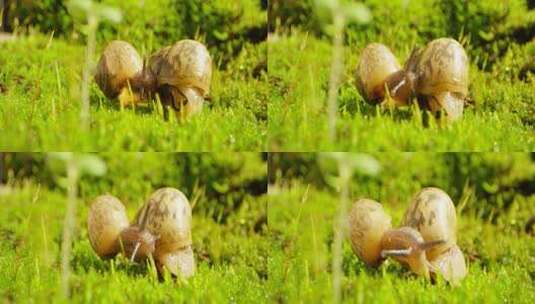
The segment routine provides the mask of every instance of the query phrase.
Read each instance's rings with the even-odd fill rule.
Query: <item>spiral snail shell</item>
[[[149,74],[148,78],[151,79],[152,86],[152,90],[158,93],[163,104],[172,107],[176,112],[178,118],[182,119],[187,118],[201,111],[204,103],[204,99],[209,95],[212,75],[212,59],[207,49],[202,43],[192,40],[181,40],[173,45],[164,48],[154,54],[149,59],[148,70],[144,72]]]
[[[434,273],[439,273],[448,281],[456,285],[467,273],[466,266],[462,252],[458,246],[456,234],[457,221],[455,208],[451,199],[446,192],[438,188],[429,187],[423,189],[414,196],[411,204],[404,215],[403,224],[415,229],[420,233],[426,242],[432,242],[443,241],[426,251],[427,260],[431,263],[431,271]]]
[[[193,253],[191,246],[192,242],[191,237],[191,208],[187,199],[183,193],[176,189],[167,187],[169,188],[162,188],[154,192],[149,198],[138,214],[136,220],[136,224],[146,230],[151,234],[157,237],[154,254],[155,260],[159,270],[167,269],[171,274],[188,278],[193,275],[195,271],[195,263]]]
[[[120,250],[119,239],[121,232],[129,226],[129,223],[124,206],[118,198],[110,195],[103,195],[96,198],[91,204],[87,220],[88,226],[88,233],[91,246],[100,258],[110,258],[115,256]]]
[[[460,43],[453,39],[449,38],[441,38],[429,42],[425,48],[421,50],[415,50],[407,62],[406,69],[407,73],[414,75],[415,80],[414,87],[414,91],[429,109],[434,112],[439,111],[442,109],[446,112],[448,121],[453,121],[458,119],[462,116],[464,107],[465,100],[468,94],[469,76],[469,65],[468,58],[464,49]]]
[[[444,240],[443,244],[436,246],[428,251],[427,255],[428,259],[432,260],[447,250],[456,243],[456,228],[457,222],[455,208],[451,199],[444,191],[438,188],[425,188],[418,192],[414,197],[411,204],[404,215],[403,224],[418,230],[426,241],[431,241]]]
[[[391,229],[391,218],[384,210],[381,204],[371,199],[360,199],[353,204],[349,214],[349,230],[352,249],[359,258],[369,266],[377,266],[382,262],[381,251],[381,239],[386,231]]]
[[[143,69],[143,61],[134,47],[125,41],[116,40],[109,43],[104,50],[97,65],[95,76],[95,80],[99,87],[105,95],[107,97],[112,99],[129,93],[133,79],[141,74]],[[121,102],[124,99],[120,98]]]

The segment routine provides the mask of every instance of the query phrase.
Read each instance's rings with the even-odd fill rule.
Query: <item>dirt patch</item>
[[[534,62],[527,63],[527,64],[523,66],[519,73],[519,78],[524,81],[527,81],[528,75],[528,73],[531,73],[535,75],[535,58],[533,58]]]
[[[524,44],[529,42],[533,39],[535,38],[535,23],[531,23],[513,29],[510,33],[509,35],[516,41],[521,44]]]
[[[6,33],[4,32],[0,32],[0,43],[7,41],[13,40],[15,38],[13,34]]]

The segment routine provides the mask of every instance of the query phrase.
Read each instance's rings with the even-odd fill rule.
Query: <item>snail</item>
[[[109,43],[104,50],[97,65],[95,76],[95,81],[106,97],[113,99],[118,97],[122,105],[126,105],[135,100],[132,98],[127,98],[130,94],[132,83],[135,78],[140,77],[143,69],[143,62],[140,56],[134,47],[125,41],[116,40]]]
[[[149,198],[136,217],[136,225],[148,233],[154,236],[156,240],[154,254],[156,265],[161,273],[166,268],[171,274],[186,278],[192,276],[195,271],[195,264],[192,247],[191,232],[191,208],[187,199],[183,193],[176,189],[172,188],[161,188],[153,193]],[[144,239],[137,239],[138,242],[143,243]]]
[[[411,86],[420,101],[434,113],[442,109],[446,112],[448,121],[454,121],[460,118],[463,114],[464,104],[468,94],[469,74],[469,62],[465,51],[461,44],[455,40],[450,38],[442,38],[431,41],[423,50],[414,50],[406,64],[405,70],[409,78],[413,79]]]
[[[456,229],[457,221],[455,208],[451,199],[446,192],[440,189],[431,187],[423,189],[415,195],[403,218],[403,225],[416,229],[421,235],[426,242],[441,242],[426,251],[426,257],[433,267],[431,269],[433,273],[439,273],[447,280],[455,284],[463,278],[467,272],[463,255],[456,243]]]
[[[154,98],[157,93],[164,107],[164,114],[167,118],[167,107],[172,107],[175,111],[179,119],[187,118],[201,111],[204,103],[204,99],[209,95],[212,75],[212,59],[207,49],[202,43],[192,40],[182,40],[172,45],[162,49],[150,56],[148,63],[145,67],[142,74],[135,78],[133,82],[133,89],[136,94],[130,95],[130,103],[135,102],[139,99],[147,99]]]
[[[89,212],[87,221],[88,223],[88,231],[90,242],[92,247],[99,257],[104,258],[110,258],[115,256],[120,251],[119,240],[120,234],[130,225],[126,213],[125,208],[118,198],[110,195],[103,195],[96,198],[92,203]]]
[[[357,82],[360,93],[370,102],[383,102],[393,101],[393,105],[397,106],[406,105],[412,93],[413,75],[406,73],[401,67],[397,59],[387,46],[379,43],[371,43],[365,47],[362,52],[357,70]],[[391,99],[385,98],[388,93]]]
[[[384,210],[381,204],[371,199],[360,199],[353,204],[349,214],[349,234],[353,251],[363,262],[369,266],[377,266],[381,264],[384,258],[381,255],[381,240],[385,232],[391,229],[391,218]]]

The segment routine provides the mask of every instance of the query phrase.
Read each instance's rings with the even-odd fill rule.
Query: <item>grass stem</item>
[[[343,32],[345,24],[345,18],[343,13],[338,9],[333,12],[334,25],[333,47],[331,63],[328,97],[328,118],[329,138],[332,144],[336,142],[336,127],[337,109],[338,111],[337,102],[339,84],[344,65],[343,58]]]
[[[62,293],[65,299],[68,299],[70,295],[69,281],[70,277],[70,261],[72,249],[72,240],[75,227],[77,196],[77,186],[79,173],[78,166],[75,159],[71,158],[68,162],[67,167],[67,178],[68,186],[67,190],[68,194],[67,201],[67,208],[64,221],[62,243],[61,257],[62,279]]]
[[[89,15],[88,18],[88,37],[86,49],[86,53],[85,66],[83,71],[82,88],[82,104],[80,116],[81,124],[81,128],[86,131],[89,127],[90,100],[89,99],[89,79],[91,71],[92,65],[92,60],[94,52],[95,46],[95,39],[96,31],[98,24],[98,20],[96,17]]]
[[[341,161],[339,162],[339,168],[341,184],[340,195],[340,201],[337,218],[334,229],[333,253],[332,266],[333,297],[333,303],[340,303],[342,299],[341,288],[341,282],[343,274],[342,268],[343,254],[343,242],[346,232],[346,217],[349,201],[349,184],[352,173],[352,169]]]

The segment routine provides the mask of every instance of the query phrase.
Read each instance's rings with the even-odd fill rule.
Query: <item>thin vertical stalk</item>
[[[0,32],[10,32],[11,28],[9,22],[8,23],[8,18],[10,3],[8,0],[0,0]]]
[[[88,18],[88,38],[86,50],[85,66],[83,71],[82,88],[82,104],[80,117],[81,121],[81,126],[83,130],[87,130],[89,127],[89,114],[90,110],[89,89],[89,80],[92,64],[92,58],[94,53],[95,45],[95,38],[98,21],[96,17],[89,15]]]
[[[62,101],[62,86],[59,71],[58,63],[56,60],[55,65],[56,82],[57,86],[57,92],[58,104],[61,99]],[[56,118],[56,98],[52,99],[52,117],[55,121]]]
[[[65,299],[68,299],[70,295],[69,281],[70,277],[70,260],[72,249],[71,250],[73,234],[75,226],[75,222],[77,198],[77,186],[79,174],[78,166],[73,156],[68,160],[67,167],[67,178],[68,186],[67,190],[68,194],[67,208],[64,223],[63,231],[62,252],[61,251],[62,257],[61,263],[62,271],[62,292]]]
[[[1,186],[4,182],[4,177],[5,179],[4,172],[4,166],[5,168],[4,162],[5,154],[4,152],[0,152],[0,184]]]
[[[4,15],[5,5],[4,0],[0,0],[0,32],[2,32],[4,28]]]
[[[331,63],[331,69],[328,96],[328,118],[329,138],[332,144],[336,142],[336,123],[338,107],[337,102],[339,84],[344,65],[343,58],[343,31],[345,24],[345,15],[337,8],[333,13],[334,22],[333,23],[334,27],[333,48]]]
[[[342,263],[343,259],[343,242],[346,232],[346,224],[347,220],[346,217],[349,199],[349,182],[352,174],[352,170],[350,167],[346,166],[340,160],[339,168],[341,184],[339,209],[334,229],[333,254],[332,264],[333,298],[333,303],[341,303],[341,297]]]

